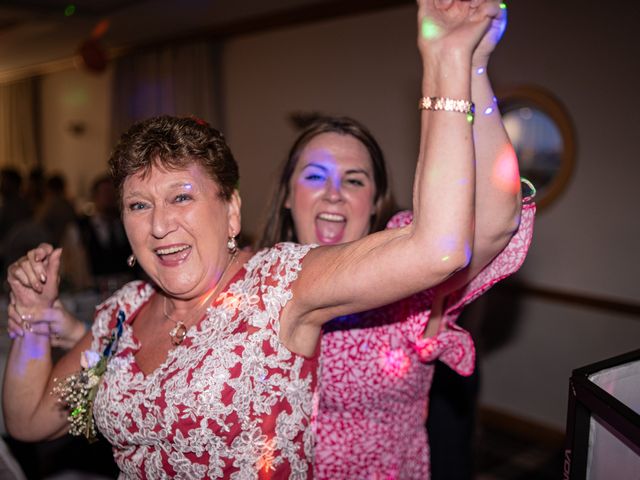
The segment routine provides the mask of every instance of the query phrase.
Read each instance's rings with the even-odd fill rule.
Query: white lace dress
[[[141,346],[130,328],[137,312],[155,293],[152,286],[143,282],[133,282],[125,286],[99,307],[93,328],[93,350],[99,351],[115,325],[118,312],[123,310],[126,319],[116,354],[110,361],[95,401],[94,414],[98,428],[113,446],[115,459],[121,471],[121,478],[180,478],[184,479],[221,478],[241,479],[274,478],[312,479],[313,438],[310,426],[317,380],[318,357],[306,358],[292,353],[281,344],[278,338],[280,312],[291,297],[290,287],[301,267],[301,260],[311,247],[285,243],[256,254],[234,278],[213,303],[200,323],[190,328],[183,343],[171,351],[163,364],[147,376],[140,370],[134,356]]]

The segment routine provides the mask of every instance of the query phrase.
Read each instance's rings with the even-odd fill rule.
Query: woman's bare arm
[[[441,283],[468,264],[473,246],[475,187],[475,165],[472,126],[465,114],[456,112],[423,110],[419,155],[414,186],[414,222],[408,227],[376,233],[358,241],[333,247],[321,247],[310,252],[304,260],[304,267],[298,280],[294,285],[294,299],[286,306],[282,322],[292,333],[301,325],[310,325],[309,331],[300,334],[305,345],[314,344],[314,334],[322,323],[334,317],[380,306]],[[471,99],[471,61],[473,52],[491,23],[491,19],[499,14],[499,7],[496,1],[420,0],[418,17],[420,33],[418,42],[423,64],[423,94],[427,97],[441,97],[464,100]],[[438,34],[430,36],[434,29]]]

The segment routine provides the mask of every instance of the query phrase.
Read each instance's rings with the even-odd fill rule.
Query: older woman
[[[254,255],[237,251],[234,239],[240,229],[240,199],[236,189],[238,169],[220,133],[194,120],[160,117],[136,125],[124,135],[109,162],[120,191],[124,225],[135,257],[151,281],[130,283],[99,307],[92,329],[57,364],[51,364],[49,337],[27,332],[13,343],[6,370],[3,407],[9,433],[23,440],[53,438],[68,431],[92,433],[92,420],[113,446],[115,457],[124,477],[139,478],[307,478],[312,476],[310,419],[317,372],[318,342],[322,325],[333,318],[381,306],[443,282],[468,264],[473,235],[474,175],[469,74],[471,54],[499,10],[496,1],[421,0],[418,20],[434,23],[440,35],[419,35],[419,45],[426,67],[422,139],[427,146],[419,154],[414,195],[414,220],[411,225],[370,235],[353,242],[319,248],[283,243]],[[16,314],[26,321],[55,302],[60,251],[43,244],[11,267],[9,274]],[[66,413],[49,393],[54,389],[72,410]]]

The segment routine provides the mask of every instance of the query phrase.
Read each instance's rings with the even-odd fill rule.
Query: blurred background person
[[[72,202],[67,198],[66,189],[66,180],[63,175],[58,173],[52,175],[47,178],[45,185],[44,199],[42,204],[36,213],[36,218],[50,234],[52,242],[56,246],[60,246],[66,229],[69,224],[73,224],[77,219],[76,213]]]
[[[93,278],[94,283],[100,291],[112,291],[133,278],[131,269],[127,264],[127,258],[131,252],[120,216],[116,190],[111,179],[108,175],[101,175],[94,180],[91,189],[91,209],[84,215],[80,216],[78,223],[80,239],[85,251],[88,270]]]

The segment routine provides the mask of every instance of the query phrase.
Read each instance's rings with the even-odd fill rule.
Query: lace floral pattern
[[[509,244],[485,269],[465,287],[450,297],[438,335],[428,339],[421,338],[429,319],[433,293],[428,290],[396,303],[361,314],[338,318],[326,325],[322,341],[322,368],[317,422],[316,473],[318,479],[429,479],[429,452],[424,423],[428,409],[428,397],[433,375],[433,360],[440,359],[462,375],[470,375],[474,369],[475,351],[471,336],[455,323],[463,307],[500,280],[519,270],[531,242],[535,205],[523,205],[521,225]],[[388,227],[394,228],[410,224],[411,212],[400,212],[390,221]]]
[[[132,333],[131,318],[155,292],[148,283],[134,282],[127,285],[99,308],[93,329],[94,343],[110,328],[120,308],[127,316],[118,352],[109,363],[95,401],[95,414],[97,427],[113,445],[115,458],[124,478],[228,478],[233,479],[278,478],[306,479],[312,477],[313,436],[310,427],[316,383],[317,358],[307,359],[292,353],[281,344],[278,338],[280,312],[291,297],[290,285],[296,279],[303,258],[310,248],[289,244],[281,244],[254,256],[215,301],[199,324],[189,329],[183,343],[171,351],[163,364],[147,376],[138,368],[134,356],[140,345]]]

